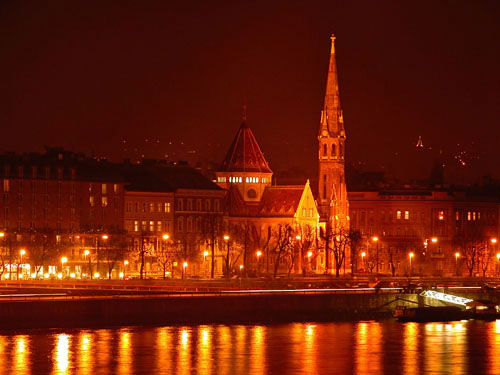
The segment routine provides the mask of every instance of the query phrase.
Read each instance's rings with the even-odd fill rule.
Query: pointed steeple
[[[332,33],[331,38],[331,47],[329,67],[327,79],[327,83],[325,96],[324,107],[321,114],[321,124],[319,132],[319,136],[328,136],[333,137],[344,136],[345,132],[344,130],[343,117],[340,101],[338,79],[335,49],[335,37]]]

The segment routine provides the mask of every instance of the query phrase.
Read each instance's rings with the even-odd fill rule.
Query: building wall
[[[367,268],[367,262],[376,263],[375,255],[378,250],[379,273],[391,273],[390,260],[391,255],[397,274],[402,275],[410,271],[409,253],[413,252],[412,265],[412,272],[429,275],[442,275],[469,274],[466,264],[470,246],[487,249],[490,254],[488,273],[493,274],[495,263],[493,258],[497,250],[490,240],[498,237],[498,202],[485,198],[470,198],[463,194],[453,194],[442,191],[408,191],[386,192],[349,192],[351,229],[360,231],[362,238],[356,261],[359,268]],[[366,253],[365,259],[359,259],[362,251]],[[482,271],[475,268],[474,274]],[[379,241],[374,241],[372,237],[377,237]],[[435,238],[436,242],[431,241]]]

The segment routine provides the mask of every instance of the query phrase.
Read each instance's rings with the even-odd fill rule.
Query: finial
[[[332,32],[330,39],[331,37],[331,54],[334,54],[335,52],[335,40],[336,38],[334,34]]]
[[[247,118],[247,113],[246,115],[247,109],[247,107],[245,103],[243,106],[243,113],[242,118],[243,122],[246,122]]]

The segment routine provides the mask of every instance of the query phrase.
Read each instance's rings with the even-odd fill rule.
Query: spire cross
[[[332,44],[331,45],[331,54],[334,54],[335,52],[335,40],[336,38],[334,34],[332,34],[331,37]]]

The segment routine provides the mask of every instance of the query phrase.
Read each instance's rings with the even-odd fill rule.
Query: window
[[[154,225],[154,221],[149,221],[149,230],[150,232],[154,232],[155,227]]]
[[[164,202],[163,206],[165,214],[166,213],[170,213],[171,211],[171,203],[169,202]]]
[[[461,212],[457,211],[455,213],[455,219],[456,221],[460,221],[460,213]]]
[[[215,212],[219,212],[220,210],[220,200],[214,200],[214,210]]]
[[[139,231],[139,222],[138,220],[134,220],[134,231],[137,232]]]
[[[157,221],[157,232],[161,232],[162,230],[162,223],[161,221]]]
[[[106,197],[102,197],[102,207],[107,207],[108,205],[108,198]]]
[[[184,218],[182,217],[181,216],[178,220],[178,228],[177,228],[179,232],[183,232],[184,228]]]
[[[102,193],[103,195],[107,194],[107,184],[102,184]]]
[[[188,199],[187,202],[187,209],[188,211],[192,211],[193,209],[193,201],[192,199]]]
[[[153,202],[150,202],[149,205],[149,211],[150,213],[154,213],[155,209],[155,206]]]
[[[202,201],[201,199],[197,199],[196,204],[196,210],[198,211],[202,211]]]
[[[409,211],[405,211],[405,220],[409,220],[410,216],[410,215]]]
[[[206,199],[205,202],[205,211],[207,211],[207,212],[211,210],[211,203],[210,199]]]
[[[89,203],[91,207],[94,207],[95,205],[95,201],[94,196],[90,196],[89,199]]]
[[[147,208],[147,205],[144,201],[142,204],[142,212],[145,213]]]
[[[339,146],[339,158],[343,158],[344,154],[343,156],[343,146],[341,143]]]
[[[142,219],[141,226],[141,230],[144,232],[148,231],[147,230],[147,221],[143,220]]]
[[[336,146],[337,145],[333,144],[331,146],[331,155],[332,157],[336,157]]]
[[[3,182],[3,191],[5,192],[9,192],[10,190],[10,183],[8,179],[4,179]]]
[[[113,190],[115,194],[118,193],[119,189],[119,185],[118,184],[114,184],[113,186]]]
[[[63,168],[61,167],[60,166],[57,170],[57,175],[58,179],[63,179]]]
[[[186,223],[187,224],[186,227],[187,227],[186,230],[188,232],[192,232],[192,217],[188,217]]]
[[[160,213],[162,212],[162,205],[159,201],[157,204],[157,212]]]
[[[396,218],[397,216],[397,220],[401,220],[402,214],[402,213],[399,209],[397,212]]]
[[[470,221],[471,221],[471,213],[472,212],[468,211],[467,216],[467,220]]]
[[[23,166],[18,166],[18,176],[19,178],[23,178],[24,173],[24,169]]]
[[[126,205],[126,212],[128,213],[132,212],[132,202],[127,202]]]
[[[184,209],[183,199],[179,198],[177,202],[177,210],[179,211],[183,211]]]
[[[326,157],[327,155],[327,144],[325,144],[327,143],[323,144],[323,156]]]

